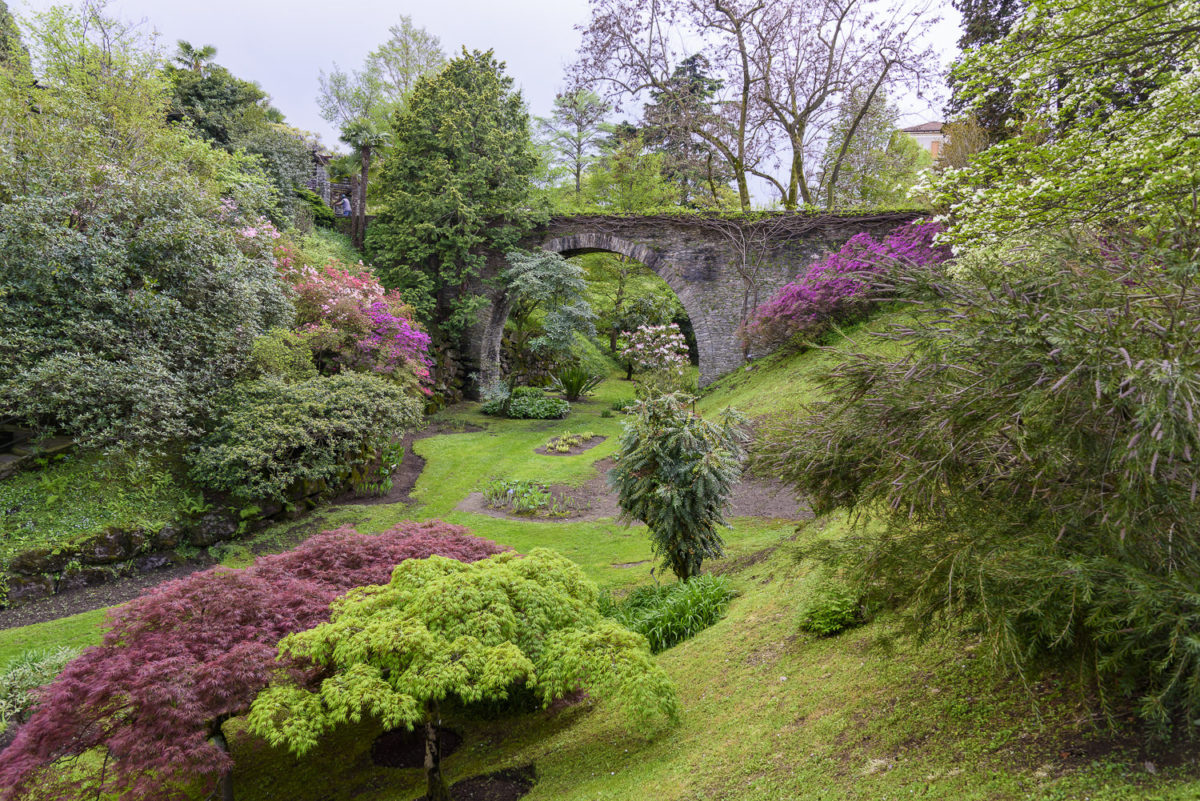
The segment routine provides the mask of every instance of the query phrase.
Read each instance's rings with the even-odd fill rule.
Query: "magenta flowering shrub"
[[[320,269],[298,263],[297,255],[290,245],[283,243],[275,247],[276,265],[285,282],[294,290],[299,330],[309,344],[319,369],[326,374],[349,370],[368,372],[405,381],[415,379],[428,395],[430,338],[413,319],[413,310],[393,291],[387,291],[369,271],[355,273],[342,264],[331,262]]]
[[[40,705],[0,758],[0,799],[78,799],[104,796],[139,801],[204,798],[233,763],[232,756],[213,742],[226,719],[246,712],[257,693],[284,673],[302,682],[313,674],[307,664],[277,661],[276,644],[287,634],[308,629],[328,620],[332,601],[353,587],[388,583],[394,566],[407,559],[436,555],[471,563],[505,549],[488,540],[471,536],[466,528],[437,521],[403,522],[380,535],[361,535],[347,528],[321,533],[290,552],[262,557],[244,571],[218,567],[158,586],[112,613],[102,645],[87,649],[40,693]],[[97,747],[105,750],[107,759],[78,760]]]
[[[936,223],[917,221],[893,229],[880,242],[866,233],[855,235],[839,249],[814,262],[794,280],[783,287],[768,301],[757,308],[742,328],[741,335],[746,345],[772,349],[795,337],[812,338],[825,331],[832,323],[849,321],[861,317],[875,302],[868,290],[872,275],[883,275],[897,262],[920,266],[938,264],[950,257],[949,247],[934,244],[934,239],[943,229]]]

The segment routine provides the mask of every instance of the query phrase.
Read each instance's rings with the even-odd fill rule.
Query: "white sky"
[[[400,14],[410,14],[414,24],[439,37],[444,51],[453,56],[463,44],[470,49],[494,49],[522,90],[533,114],[546,116],[563,81],[564,67],[572,60],[581,35],[574,27],[588,21],[588,0],[342,0],[111,0],[109,11],[129,21],[143,21],[162,36],[162,45],[170,52],[182,38],[197,46],[212,44],[219,50],[215,60],[239,77],[258,82],[293,126],[318,133],[328,146],[339,147],[336,130],[322,120],[317,109],[318,73],[336,63],[345,70],[359,68],[366,54],[382,42]],[[943,5],[934,41],[948,65],[956,52],[959,17],[947,0],[932,0]],[[925,102],[915,98],[896,98],[904,114],[902,126],[941,118],[942,98]],[[62,3],[52,0],[9,0],[10,9],[19,14]],[[636,108],[629,106],[625,113],[636,117]]]

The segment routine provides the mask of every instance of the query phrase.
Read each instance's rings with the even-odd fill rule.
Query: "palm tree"
[[[185,40],[178,40],[178,49],[173,59],[180,67],[203,74],[211,63],[217,52],[217,47],[210,45],[205,45],[199,48],[195,47]]]
[[[365,240],[367,187],[369,170],[373,153],[386,144],[390,134],[381,130],[372,120],[358,119],[347,123],[342,129],[340,139],[352,148],[359,155],[361,167],[361,176],[357,186],[357,200],[355,212],[351,224],[351,238],[355,247],[362,248]]]

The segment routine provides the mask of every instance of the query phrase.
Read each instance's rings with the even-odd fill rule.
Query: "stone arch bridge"
[[[772,212],[747,214],[595,215],[555,217],[520,243],[527,249],[541,248],[568,257],[591,252],[616,252],[643,263],[671,286],[691,319],[699,351],[700,386],[707,384],[745,363],[745,355],[736,331],[750,313],[796,275],[799,270],[823,252],[840,247],[847,239],[863,231],[877,237],[896,226],[923,216],[916,212],[869,214],[823,214]],[[470,333],[468,355],[484,385],[499,377],[499,357],[503,330],[512,303],[498,283],[482,280],[473,288],[491,301]],[[501,253],[490,253],[486,272],[493,277],[507,266]]]

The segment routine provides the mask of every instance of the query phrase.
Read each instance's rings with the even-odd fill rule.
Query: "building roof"
[[[944,125],[943,121],[933,121],[902,129],[902,132],[909,133],[941,133]]]

